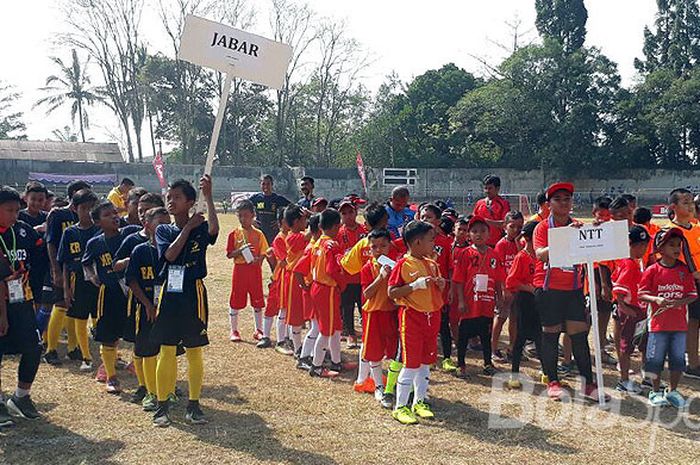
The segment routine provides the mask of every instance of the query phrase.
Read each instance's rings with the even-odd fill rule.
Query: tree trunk
[[[148,119],[149,123],[150,137],[152,148],[154,159],[156,155],[155,139],[154,137],[153,124],[152,111],[148,110]]]
[[[86,141],[85,139],[83,119],[82,103],[80,99],[79,98],[77,102],[78,103],[79,123],[80,130],[82,142],[85,143]]]

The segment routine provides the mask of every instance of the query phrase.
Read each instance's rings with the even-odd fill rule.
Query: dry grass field
[[[492,390],[491,379],[480,376],[480,354],[469,353],[469,363],[473,376],[467,381],[433,370],[429,394],[438,418],[410,427],[400,426],[371,396],[352,392],[353,372],[332,380],[314,379],[294,368],[293,360],[270,350],[257,350],[251,342],[252,316],[247,310],[240,320],[245,342],[235,345],[228,341],[228,304],[231,264],[224,256],[225,239],[235,220],[232,215],[222,215],[222,236],[209,253],[210,345],[205,351],[205,382],[201,404],[211,423],[196,427],[184,423],[185,399],[173,411],[174,426],[163,430],[152,427],[150,415],[128,401],[128,395],[135,387],[135,377],[120,371],[125,394],[110,397],[92,377],[79,372],[77,363],[55,368],[42,363],[32,395],[45,418],[34,422],[18,421],[16,427],[0,430],[0,464],[39,464],[259,464],[333,465],[338,464],[520,464],[553,463],[586,464],[603,462],[613,464],[644,463],[687,464],[700,462],[700,401],[693,402],[684,417],[668,408],[655,415],[648,410],[643,399],[624,399],[610,390],[614,400],[608,412],[579,401],[554,404],[538,396],[543,386],[535,385],[533,394]],[[2,384],[6,393],[15,386],[16,359],[7,358],[2,368]],[[489,419],[496,416],[501,401],[500,418],[524,420],[508,429],[489,427]],[[681,389],[686,394],[699,394],[700,382],[684,380]],[[179,388],[186,392],[186,360],[180,359]],[[611,370],[606,370],[606,386],[614,387],[618,376]],[[534,362],[527,362],[523,371],[534,378],[538,374]],[[344,358],[355,360],[357,351],[344,351]],[[129,351],[123,347],[121,357],[129,359]]]

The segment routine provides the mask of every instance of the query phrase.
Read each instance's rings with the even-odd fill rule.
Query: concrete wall
[[[543,173],[539,170],[523,171],[503,169],[418,169],[415,184],[410,188],[413,196],[417,200],[451,198],[459,208],[465,209],[481,195],[481,181],[486,174],[493,173],[501,176],[503,193],[534,195],[546,185],[559,179],[555,173]],[[275,177],[275,190],[293,199],[298,198],[297,179],[305,174],[316,178],[316,194],[331,198],[337,198],[351,192],[361,194],[362,188],[356,169],[324,168],[278,168],[215,166],[213,171],[216,200],[224,199],[231,191],[243,192],[258,191],[260,174],[269,173]],[[604,193],[611,195],[627,192],[639,195],[642,204],[662,203],[670,190],[675,187],[687,187],[696,192],[700,192],[700,171],[633,170],[626,172],[617,172],[614,177],[604,179],[581,176],[569,180],[575,183],[577,190],[577,205],[589,205],[593,198]],[[0,160],[1,183],[23,187],[27,180],[29,172],[72,174],[78,178],[80,174],[114,174],[118,177],[130,177],[139,185],[157,192],[160,187],[151,164],[134,163],[52,162],[28,160]],[[393,186],[383,186],[382,169],[368,169],[369,198],[374,199],[386,199]],[[168,179],[184,178],[195,182],[201,174],[203,167],[188,165],[167,165],[166,172]],[[101,187],[98,191],[107,191],[108,187]]]

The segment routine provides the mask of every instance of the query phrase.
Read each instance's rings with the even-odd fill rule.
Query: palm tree
[[[56,64],[59,70],[58,75],[51,75],[47,77],[45,87],[38,89],[50,95],[37,101],[34,106],[48,105],[47,115],[68,102],[72,102],[71,111],[71,122],[75,123],[76,115],[78,116],[81,139],[85,143],[85,129],[89,128],[89,121],[85,107],[104,100],[99,94],[97,89],[90,87],[90,79],[85,70],[89,62],[89,57],[81,66],[75,49],[72,49],[72,62],[67,67],[60,58],[51,57],[52,61]]]

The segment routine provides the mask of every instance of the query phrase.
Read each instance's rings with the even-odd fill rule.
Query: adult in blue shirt
[[[400,186],[393,189],[391,197],[385,207],[389,217],[388,221],[387,228],[395,238],[401,237],[401,233],[405,225],[413,219],[415,214],[408,206],[410,199],[409,188],[402,186]]]
[[[288,199],[273,192],[274,179],[270,174],[265,174],[260,181],[261,193],[255,194],[248,199],[254,204],[256,212],[256,217],[261,229],[270,245],[279,232],[279,228],[277,219],[279,210],[284,208],[291,203]]]
[[[300,179],[300,190],[303,195],[297,202],[297,205],[310,210],[314,199],[315,199],[314,191],[315,185],[315,179],[309,176],[305,176]]]

